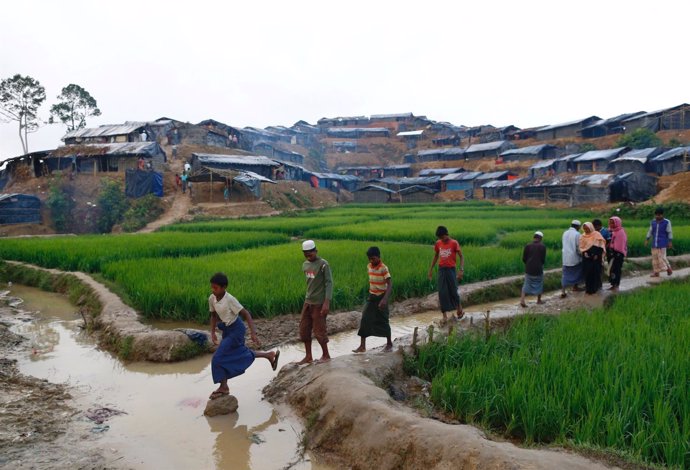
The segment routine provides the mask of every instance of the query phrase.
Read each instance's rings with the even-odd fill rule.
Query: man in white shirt
[[[561,298],[567,297],[566,287],[573,286],[573,291],[581,291],[578,285],[582,280],[582,257],[579,248],[580,231],[581,224],[579,220],[572,220],[570,228],[563,233],[562,240],[562,289]]]

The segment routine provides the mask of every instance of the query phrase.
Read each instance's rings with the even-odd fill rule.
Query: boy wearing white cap
[[[573,291],[581,291],[578,285],[583,279],[582,256],[579,249],[580,230],[581,224],[579,220],[572,220],[570,228],[563,233],[562,240],[562,289],[561,298],[567,297],[566,291],[566,287],[573,286]]]
[[[521,294],[520,306],[527,307],[525,300],[525,295],[537,295],[537,304],[542,304],[541,296],[543,292],[543,282],[544,278],[543,269],[546,257],[546,246],[542,243],[543,235],[542,231],[536,231],[533,237],[533,241],[524,247],[522,260],[525,265],[525,278]]]
[[[328,262],[317,255],[317,249],[314,240],[307,240],[302,243],[302,249],[305,259],[302,269],[306,277],[307,289],[304,304],[302,310],[299,328],[300,338],[305,343],[305,357],[297,363],[298,365],[311,363],[313,360],[311,347],[312,343],[312,332],[322,350],[322,356],[319,362],[326,361],[330,359],[327,343],[328,343],[326,319],[329,312],[333,289],[332,275]]]

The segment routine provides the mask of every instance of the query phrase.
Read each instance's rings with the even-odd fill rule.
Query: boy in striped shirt
[[[360,346],[352,352],[361,353],[366,352],[366,340],[367,336],[386,337],[387,341],[384,352],[392,351],[391,331],[389,320],[389,313],[388,302],[392,289],[392,282],[390,273],[387,266],[382,263],[379,247],[370,247],[367,252],[368,259],[369,293],[367,302],[363,312],[358,334],[361,339]]]

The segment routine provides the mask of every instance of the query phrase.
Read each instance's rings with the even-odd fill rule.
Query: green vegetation
[[[5,239],[0,246],[0,258],[29,262],[40,266],[65,270],[76,271],[96,272],[101,270],[102,265],[110,261],[139,258],[150,258],[149,262],[156,266],[156,258],[167,258],[183,256],[202,255],[218,252],[285,242],[289,238],[279,234],[264,232],[248,232],[228,234],[220,232],[201,236],[178,233],[161,233],[130,235],[91,235],[76,237],[42,238],[36,239]]]
[[[651,130],[644,128],[635,129],[632,133],[622,135],[618,140],[616,144],[619,147],[630,147],[636,149],[648,148],[653,147],[658,147],[662,146],[662,140]]]
[[[461,242],[466,259],[465,283],[523,273],[522,246],[531,241],[534,230],[544,230],[548,251],[547,268],[560,265],[560,240],[571,219],[592,220],[593,214],[578,210],[514,208],[479,201],[470,203],[375,205],[355,205],[283,216],[233,220],[202,221],[172,225],[155,234],[89,236],[37,239],[9,239],[0,244],[0,257],[28,262],[46,267],[92,272],[103,279],[130,304],[148,317],[207,322],[208,278],[216,271],[225,271],[231,278],[230,290],[255,316],[270,317],[300,311],[305,286],[301,268],[303,258],[297,238],[316,238],[321,255],[331,263],[335,280],[334,309],[358,308],[364,300],[367,285],[364,253],[369,245],[379,245],[394,277],[394,298],[401,299],[428,294],[435,290],[435,284],[427,280],[426,273],[433,254],[434,232],[437,225],[448,225],[452,236]],[[649,220],[646,214],[638,221],[624,216],[624,224],[630,235],[631,255],[648,254],[643,242]],[[676,253],[690,251],[690,224],[680,218],[674,221]],[[473,303],[516,292],[517,285],[468,299]],[[557,279],[547,284],[556,286]]]
[[[65,232],[70,228],[70,224],[74,203],[71,188],[63,182],[61,178],[57,178],[51,182],[49,188],[49,195],[46,201],[46,205],[50,211],[53,227],[59,232]]]
[[[99,214],[97,224],[99,233],[110,233],[114,225],[120,222],[124,214],[128,207],[128,201],[120,185],[117,181],[104,177],[101,181],[101,189],[98,198],[98,202]]]
[[[130,202],[129,207],[123,215],[122,220],[122,227],[125,232],[134,232],[144,227],[150,222],[157,219],[164,211],[160,198],[152,194],[148,194]]]
[[[496,432],[531,443],[569,443],[629,453],[648,462],[690,468],[690,401],[687,394],[690,381],[690,357],[686,351],[690,338],[690,318],[687,314],[687,299],[690,295],[690,282],[669,283],[631,295],[618,296],[610,306],[593,312],[585,311],[558,316],[530,316],[518,318],[506,332],[493,334],[487,341],[482,333],[453,337],[442,343],[432,343],[420,349],[418,357],[406,360],[407,372],[432,380],[432,401],[439,407],[451,413],[463,422],[477,424]]]

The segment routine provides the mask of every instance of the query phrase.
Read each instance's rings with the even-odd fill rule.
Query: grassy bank
[[[519,318],[505,333],[494,334],[489,340],[470,334],[421,348],[418,358],[411,358],[406,365],[408,372],[432,380],[432,401],[465,423],[473,423],[526,443],[563,443],[608,449],[632,455],[644,461],[690,469],[690,355],[686,352],[690,339],[690,318],[687,313],[687,300],[690,296],[690,282],[668,283],[633,294],[620,296],[608,308],[549,317],[544,316]]]

